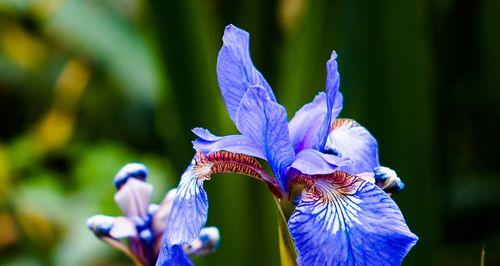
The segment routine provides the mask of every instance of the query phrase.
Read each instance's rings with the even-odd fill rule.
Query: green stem
[[[298,264],[296,263],[297,253],[293,241],[289,233],[286,220],[287,222],[286,216],[283,210],[282,205],[279,199],[273,197],[277,207],[278,211],[278,220],[279,242],[280,258],[282,266],[295,266]]]

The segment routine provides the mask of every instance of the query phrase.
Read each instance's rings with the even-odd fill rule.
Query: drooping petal
[[[416,242],[418,238],[409,230],[399,209],[392,199],[383,191],[373,184],[355,176],[338,171],[331,175],[317,176],[313,179],[305,177],[299,177],[300,181],[306,184],[307,192],[302,199],[289,220],[288,226],[298,251],[298,259],[299,265],[400,265],[405,256]]]
[[[168,219],[168,226],[165,232],[166,241],[171,245],[177,244],[181,245],[189,243],[195,239],[206,222],[208,210],[208,201],[206,193],[203,188],[203,183],[210,173],[210,165],[200,167],[192,163],[182,175],[172,207],[170,215]]]
[[[325,154],[313,149],[304,149],[297,154],[295,160],[290,167],[299,171],[303,174],[310,175],[324,174],[328,174],[333,172],[339,168],[337,167],[353,163],[347,158],[340,157],[333,155],[329,154]]]
[[[177,191],[168,220],[168,226],[165,231],[162,245],[157,263],[157,265],[177,265],[175,264],[168,264],[177,258],[182,258],[176,246],[180,247],[183,255],[182,245],[192,242],[198,235],[201,229],[206,223],[208,212],[208,201],[206,193],[203,188],[203,183],[205,179],[209,177],[211,165],[198,166],[194,160],[183,173]]]
[[[147,210],[150,200],[152,196],[153,189],[152,185],[134,178],[130,178],[125,184],[121,186],[120,190],[115,194],[115,201],[119,206],[123,213],[128,217],[132,217],[136,216],[141,217],[147,217]]]
[[[372,172],[375,167],[379,166],[378,147],[376,139],[372,136],[370,132],[353,120],[349,119],[336,119],[333,124],[325,148],[328,151],[338,154],[339,156],[351,159],[353,163],[341,168],[340,170],[351,173],[356,174],[364,172]]]
[[[339,91],[340,76],[337,69],[336,54],[334,51],[331,57],[327,64],[327,78],[325,91],[318,94],[311,103],[306,104],[300,109],[296,113],[289,124],[290,135],[296,154],[304,149],[311,148],[323,151],[330,128],[331,121],[337,117],[342,108],[342,95]]]
[[[230,135],[222,137],[213,135],[212,133],[205,129],[201,128],[195,128],[191,131],[198,136],[198,139],[192,142],[195,150],[201,152],[205,154],[209,154],[213,152],[220,151],[228,151],[228,152],[244,154],[254,157],[265,159],[265,155],[243,135]]]
[[[168,254],[164,253],[160,253],[160,255],[157,261],[156,266],[192,266],[194,265],[182,248],[182,246],[178,245],[173,245],[169,250]]]
[[[164,263],[172,260],[172,247],[176,245],[185,245],[190,243],[196,239],[207,220],[208,208],[208,202],[207,195],[203,187],[204,180],[210,179],[212,175],[222,173],[238,173],[254,177],[266,183],[276,193],[278,185],[270,181],[270,177],[266,175],[264,171],[256,159],[247,155],[224,152],[216,152],[207,155],[197,152],[192,162],[182,175],[172,206],[172,208],[167,220],[167,224],[157,265],[169,265]]]
[[[287,123],[287,114],[285,108],[279,104],[271,100],[265,89],[259,86],[250,87],[242,100],[238,112],[238,117],[236,125],[239,131],[251,141],[265,156],[271,167],[282,190],[287,191],[286,169],[294,160],[295,154],[290,141]]]
[[[236,124],[236,113],[241,100],[249,87],[254,85],[258,85],[265,88],[271,100],[275,101],[274,95],[268,83],[254,66],[251,59],[249,48],[249,33],[232,25],[228,25],[225,30],[223,38],[223,45],[218,56],[217,67],[217,71],[219,86],[227,108],[230,117]]]
[[[131,237],[138,237],[137,231],[134,223],[125,217],[114,217],[103,215],[96,215],[87,219],[87,227],[95,233],[98,237],[105,236],[109,236],[116,239],[119,239]]]

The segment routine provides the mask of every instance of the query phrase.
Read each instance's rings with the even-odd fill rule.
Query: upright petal
[[[316,96],[312,102],[301,107],[295,114],[289,123],[289,128],[290,136],[295,152],[298,153],[304,149],[314,149],[318,141],[318,134],[321,128],[327,111],[326,94],[323,91]]]
[[[153,189],[152,185],[134,178],[129,178],[126,182],[115,195],[115,200],[118,205],[123,212],[127,217],[139,216],[140,217],[147,217],[147,210],[152,194]]]
[[[376,139],[372,136],[370,132],[353,120],[349,119],[336,119],[334,122],[325,147],[325,150],[335,153],[340,156],[351,159],[353,163],[341,168],[340,170],[351,173],[356,174],[364,172],[372,172],[375,167],[379,166],[378,147]]]
[[[344,158],[329,154],[322,153],[316,150],[312,149],[304,149],[296,155],[296,159],[292,164],[290,168],[292,168],[299,171],[303,174],[308,175],[329,174],[337,170],[339,166],[343,166],[352,163],[348,158]]]
[[[334,51],[331,57],[327,64],[327,74],[325,90],[316,96],[312,102],[305,105],[300,109],[296,113],[289,124],[290,135],[296,154],[303,149],[311,148],[323,151],[326,142],[330,127],[331,121],[337,117],[342,108],[342,95],[339,91],[340,77],[337,69],[336,54]]]
[[[213,152],[222,151],[226,151],[234,153],[245,154],[254,157],[265,159],[265,155],[246,137],[242,135],[230,135],[222,137],[213,135],[212,133],[205,129],[201,128],[195,128],[192,130],[199,138],[192,142],[194,149],[205,154],[209,154]]]
[[[217,71],[219,86],[227,108],[230,117],[236,124],[236,116],[237,110],[243,96],[249,87],[254,85],[258,85],[265,88],[271,100],[275,101],[274,95],[269,85],[258,70],[254,66],[251,59],[249,48],[249,33],[232,25],[228,25],[225,30],[223,38],[223,46],[219,52],[217,64]]]
[[[342,106],[342,95],[339,91],[340,81],[340,76],[338,70],[336,59],[337,55],[335,51],[333,51],[330,59],[327,63],[327,69],[326,88],[325,88],[327,104],[327,111],[320,130],[318,138],[318,150],[323,151],[325,146],[330,129],[331,123],[337,117],[341,110]]]
[[[287,191],[286,169],[294,160],[295,154],[290,141],[287,123],[287,115],[284,107],[273,101],[269,97],[265,89],[259,86],[255,86],[250,88],[242,99],[238,112],[238,117],[236,125],[239,131],[251,141],[265,156],[271,167],[282,190]]]
[[[293,181],[300,182],[306,185],[307,192],[302,199],[289,220],[288,226],[298,251],[298,264],[303,265],[400,265],[403,259],[418,239],[408,228],[398,207],[388,195],[375,185],[360,178],[343,172],[338,171],[333,174],[320,176],[314,178],[300,177]]]

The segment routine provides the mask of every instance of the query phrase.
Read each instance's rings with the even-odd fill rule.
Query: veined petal
[[[290,138],[293,144],[295,152],[297,153],[304,149],[314,148],[317,142],[318,134],[321,128],[327,111],[326,94],[323,91],[316,96],[312,102],[301,107],[295,114],[289,123]]]
[[[325,154],[313,149],[304,149],[297,154],[295,160],[290,167],[299,171],[303,174],[307,175],[328,174],[333,172],[338,169],[338,167],[352,163],[348,158],[344,158],[329,154]]]
[[[152,194],[153,189],[152,185],[134,178],[129,178],[126,182],[115,195],[115,200],[118,205],[123,212],[127,217],[139,216],[140,217],[147,217],[147,210]]]
[[[379,166],[378,147],[376,139],[372,136],[370,132],[353,120],[349,119],[336,119],[333,124],[324,150],[338,154],[339,156],[351,159],[353,163],[340,168],[340,170],[351,173],[356,174],[364,172],[372,172],[375,167]]]
[[[168,220],[168,226],[166,229],[158,260],[156,265],[187,265],[185,264],[173,264],[177,259],[186,257],[182,249],[182,245],[192,242],[198,235],[201,229],[206,223],[208,212],[208,201],[206,193],[203,188],[203,181],[210,177],[211,165],[198,166],[194,159],[193,161],[183,173],[177,191]]]
[[[343,172],[338,171],[333,174],[313,177],[314,179],[306,177],[298,177],[293,181],[305,184],[307,193],[305,194],[289,220],[288,227],[293,238],[299,254],[297,262],[301,265],[400,265],[405,256],[416,242],[418,238],[409,230],[399,209],[392,199],[383,191],[375,185],[360,178]]]
[[[176,245],[184,245],[189,244],[199,236],[200,231],[206,223],[208,212],[208,201],[206,193],[203,187],[204,180],[210,179],[212,175],[220,173],[238,173],[254,177],[262,181],[266,182],[274,193],[279,193],[278,185],[270,181],[272,179],[267,176],[257,160],[252,157],[245,155],[226,152],[216,152],[207,155],[197,152],[192,162],[181,176],[181,180],[179,184],[168,220],[157,265],[170,265],[166,263],[172,260],[172,247]]]
[[[330,59],[327,63],[327,74],[325,91],[318,94],[312,102],[305,105],[300,109],[296,113],[289,124],[290,135],[296,154],[304,149],[311,148],[323,151],[328,135],[330,128],[331,121],[335,119],[341,111],[343,98],[339,91],[340,77],[337,69],[336,54],[337,53],[333,52]]]
[[[198,139],[192,142],[195,150],[206,154],[219,151],[228,151],[228,152],[244,154],[254,157],[265,159],[265,155],[254,145],[250,141],[248,138],[242,135],[230,135],[221,137],[213,135],[212,133],[205,129],[201,128],[195,128],[191,131],[198,136]]]
[[[198,166],[193,162],[185,171],[182,175],[172,207],[170,215],[168,218],[168,226],[165,232],[166,241],[170,245],[181,245],[189,243],[197,237],[207,218],[208,210],[208,201],[206,193],[203,188],[203,181],[210,177],[211,165]]]
[[[156,266],[192,266],[194,265],[182,248],[182,246],[178,245],[173,245],[170,249],[168,256],[165,256],[168,254],[164,254],[160,253],[160,255],[157,261]]]
[[[271,167],[282,190],[287,191],[286,169],[294,160],[295,154],[290,141],[287,123],[287,114],[285,108],[279,104],[271,100],[265,89],[259,86],[254,86],[249,89],[243,98],[238,109],[238,117],[236,125],[239,131],[251,141],[265,156]]]
[[[272,101],[276,101],[272,90],[267,82],[260,73],[254,66],[251,59],[249,48],[249,33],[232,25],[228,25],[225,30],[223,38],[223,45],[218,56],[217,67],[217,71],[219,86],[227,108],[230,118],[236,123],[237,110],[243,96],[249,87],[255,85],[262,86],[267,92]]]

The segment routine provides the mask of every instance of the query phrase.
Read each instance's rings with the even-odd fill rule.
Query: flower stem
[[[278,222],[279,242],[280,258],[282,266],[295,266],[298,264],[296,263],[297,253],[293,241],[289,233],[287,225],[287,220],[282,208],[282,204],[280,203],[280,199],[273,197],[275,201],[278,211]]]

